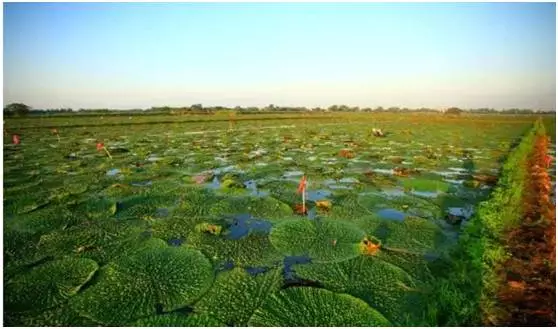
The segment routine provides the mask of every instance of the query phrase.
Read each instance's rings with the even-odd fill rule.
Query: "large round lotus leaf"
[[[296,193],[298,185],[296,182],[286,181],[273,181],[263,184],[262,190],[269,191],[272,196],[277,199],[289,205],[293,205],[300,201],[301,197]]]
[[[29,272],[10,279],[5,286],[5,301],[6,309],[17,311],[45,309],[56,305],[64,301],[77,293],[82,285],[84,285],[93,275],[98,268],[97,263],[89,259],[64,258],[64,259],[50,262],[36,267]]]
[[[58,229],[62,229],[75,224],[79,222],[79,217],[71,212],[66,207],[60,206],[55,206],[51,205],[41,209],[37,210],[30,213],[17,216],[6,223],[6,226],[39,234],[44,234]]]
[[[29,230],[11,229],[4,227],[4,237],[3,241],[4,253],[4,262],[27,260],[28,259],[34,259],[37,251],[37,246],[39,241],[40,235]]]
[[[174,313],[153,316],[140,319],[130,324],[130,326],[139,327],[220,327],[225,326],[221,322],[205,314],[193,314],[185,315]]]
[[[350,260],[329,264],[319,264],[315,263],[292,266],[298,276],[304,279],[320,282],[326,288],[338,292],[347,293],[364,300],[379,311],[387,318],[396,323],[400,323],[409,311],[407,297],[415,287],[415,282],[407,272],[396,266],[378,259],[374,256],[362,256]]]
[[[180,198],[180,204],[177,210],[176,209],[176,214],[181,216],[188,217],[202,217],[209,216],[211,207],[220,200],[218,196],[216,196],[214,192],[208,189],[198,188],[188,188],[181,191]]]
[[[117,262],[109,264],[102,269],[97,283],[76,298],[75,303],[76,309],[82,314],[104,324],[111,325],[122,325],[139,318],[154,315],[159,308],[165,311],[171,311],[189,305],[206,292],[213,280],[213,271],[211,263],[198,251],[184,247],[166,247],[154,246],[134,253],[126,257],[119,258]]]
[[[215,235],[207,233],[194,231],[188,235],[187,241],[188,245],[200,250],[210,258],[216,261],[232,261],[238,266],[267,266],[276,263],[282,259],[282,255],[271,243],[267,235],[251,233],[246,236],[236,240],[230,239],[222,235]]]
[[[169,193],[171,194],[148,194],[132,196],[118,202],[116,208],[116,217],[127,219],[145,219],[154,218],[159,216],[158,211],[160,209],[168,209],[178,205],[178,199],[175,194]]]
[[[451,184],[447,182],[440,180],[433,180],[417,178],[408,178],[406,179],[402,179],[403,183],[403,186],[407,188],[412,189],[419,191],[433,191],[446,192],[450,190]]]
[[[358,194],[345,194],[347,195],[340,196],[334,199],[332,209],[329,217],[337,219],[350,220],[356,218],[373,214],[373,212],[368,209],[361,204],[359,198]]]
[[[106,221],[97,221],[99,222],[86,223],[63,230],[56,231],[42,236],[38,245],[38,255],[47,256],[72,255],[90,258],[101,264],[104,264],[110,261],[115,257],[127,254],[135,248],[142,242],[142,228],[126,222]]]
[[[422,282],[426,282],[432,279],[433,275],[429,267],[429,262],[435,259],[434,255],[399,251],[394,251],[383,249],[374,256],[379,259],[399,267],[411,275],[413,278]]]
[[[279,290],[282,280],[280,269],[273,269],[261,274],[252,275],[243,269],[237,267],[230,271],[220,273],[213,286],[195,306],[196,310],[210,315],[220,320],[230,326],[246,326],[254,311],[262,305],[267,296]]]
[[[369,306],[362,300],[346,294],[339,294],[327,290],[307,287],[297,287],[283,290],[268,297],[263,306],[257,310],[249,322],[249,326],[301,327],[337,327],[356,326],[360,327],[385,326],[391,326],[390,322],[377,311]]]
[[[71,299],[67,302],[59,305],[55,307],[44,310],[35,310],[23,312],[12,312],[5,313],[4,322],[5,326],[30,327],[92,327],[99,326],[99,323],[79,315],[78,313],[69,306]]]
[[[349,223],[332,220],[313,221],[304,219],[281,222],[271,230],[270,240],[273,245],[286,256],[300,256],[305,255],[311,257],[313,262],[330,262],[341,261],[359,256],[359,244],[365,236],[364,232],[354,225]]]
[[[374,232],[368,232],[378,238],[382,241],[383,246],[395,249],[400,249],[414,253],[424,253],[437,250],[444,245],[445,238],[441,229],[434,223],[425,219],[412,218],[400,222],[385,220],[380,224]]]
[[[43,190],[36,190],[31,193],[21,193],[16,196],[10,196],[4,199],[4,216],[10,215],[21,214],[27,213],[45,206],[49,204],[52,196],[50,192],[46,190],[42,189]]]
[[[152,232],[152,236],[158,238],[162,239],[166,241],[176,238],[184,238],[188,237],[191,233],[195,231],[196,225],[207,221],[205,219],[198,217],[182,216],[179,214],[174,213],[171,218],[165,218],[165,220],[158,220],[152,222],[150,228]]]
[[[95,198],[89,198],[85,200],[77,205],[72,209],[75,213],[79,213],[84,215],[92,219],[103,219],[108,218],[112,216],[116,213],[116,202],[110,199],[102,197]]]
[[[292,209],[286,204],[272,197],[259,198],[255,197],[235,197],[226,199],[212,206],[210,210],[210,215],[219,216],[234,215],[248,213],[254,217],[268,219],[279,219],[292,214]]]

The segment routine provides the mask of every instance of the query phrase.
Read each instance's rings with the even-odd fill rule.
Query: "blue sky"
[[[182,106],[194,104],[235,106],[298,105],[311,107],[344,104],[352,106],[461,107],[523,108],[554,109],[556,93],[556,9],[553,3],[216,3],[4,3],[4,103],[22,102],[37,108],[144,108],[154,106]]]

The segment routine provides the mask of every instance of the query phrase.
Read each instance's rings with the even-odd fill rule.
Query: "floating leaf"
[[[99,221],[94,223],[85,222],[81,224],[70,228],[66,230],[60,230],[41,236],[38,246],[38,254],[42,256],[47,256],[72,255],[89,258],[94,260],[101,264],[105,264],[118,256],[125,255],[139,246],[144,239],[141,236],[142,228],[127,222]]]
[[[201,312],[206,313],[222,321],[230,326],[246,326],[254,311],[262,305],[267,296],[279,290],[282,280],[280,269],[273,269],[261,274],[253,276],[249,274],[244,269],[238,267],[231,270],[219,274],[213,286],[203,298],[195,305],[195,309]]]
[[[143,318],[129,324],[129,326],[138,327],[223,327],[224,325],[217,320],[205,314],[193,314],[185,315],[174,313],[154,316]]]
[[[292,211],[288,205],[278,200],[271,197],[260,198],[248,196],[250,197],[232,197],[219,202],[211,207],[210,214],[215,216],[234,215],[247,213],[257,218],[274,219],[279,219],[291,215]]]
[[[71,299],[68,302],[45,310],[35,310],[23,312],[11,313],[9,312],[5,314],[4,325],[9,327],[13,326],[22,327],[20,326],[29,327],[94,327],[99,326],[99,323],[79,315],[78,313],[69,306]]]
[[[281,254],[271,244],[267,235],[251,233],[244,237],[239,239],[230,239],[223,236],[217,236],[209,234],[196,232],[192,232],[188,237],[188,244],[200,250],[211,259],[216,260],[230,260],[240,266],[263,266],[270,265],[278,261],[282,258]]]
[[[98,268],[97,263],[89,259],[64,258],[64,259],[50,262],[39,266],[26,273],[20,275],[9,280],[5,288],[5,301],[7,309],[17,311],[46,309],[61,303],[77,293],[82,285],[86,283],[93,275]]]
[[[359,256],[359,244],[364,236],[364,232],[357,227],[349,223],[331,220],[313,221],[301,219],[302,220],[290,220],[282,222],[272,229],[270,239],[273,245],[286,256],[299,256],[306,255],[312,258],[313,262],[335,262]],[[335,244],[331,243],[336,240]]]
[[[81,313],[103,324],[116,325],[124,324],[138,318],[155,315],[158,306],[164,311],[170,311],[190,305],[209,288],[213,279],[213,272],[211,264],[200,252],[186,247],[163,247],[154,245],[130,256],[109,264],[101,270],[98,282],[88,289],[75,300],[76,308]],[[162,246],[167,244],[163,241],[158,241]]]
[[[329,290],[306,287],[297,287],[282,290],[276,294],[269,296],[263,306],[257,310],[249,322],[249,326],[302,327],[332,327],[361,326],[365,327],[378,326],[391,326],[390,322],[378,312],[369,306],[363,301],[350,295],[334,293]]]
[[[451,184],[447,182],[438,180],[433,180],[417,178],[413,178],[409,179],[403,179],[403,186],[410,189],[414,189],[418,191],[435,191],[446,192],[450,190]]]
[[[95,198],[89,198],[74,207],[74,212],[86,215],[87,217],[95,220],[108,218],[112,216],[116,213],[116,202],[107,198],[99,197]]]
[[[294,269],[300,278],[320,282],[325,288],[337,292],[346,293],[364,300],[396,324],[400,323],[412,307],[407,299],[415,289],[415,282],[408,273],[396,266],[381,260],[374,256],[360,256],[360,257],[345,261],[332,264],[318,264],[314,262],[310,264],[300,265],[294,265]]]

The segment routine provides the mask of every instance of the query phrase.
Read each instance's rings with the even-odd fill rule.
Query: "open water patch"
[[[244,267],[245,271],[252,276],[256,276],[260,274],[266,273],[271,268],[267,267]]]
[[[401,222],[404,221],[407,216],[407,214],[403,212],[396,209],[390,208],[383,208],[385,209],[381,209],[376,212],[379,217],[383,219],[392,220]]]
[[[288,281],[297,280],[296,274],[292,267],[294,265],[307,264],[311,263],[311,258],[308,256],[302,255],[304,256],[286,256],[283,261],[283,273],[284,279]]]
[[[106,175],[110,177],[114,177],[121,173],[121,171],[122,170],[114,168],[116,169],[112,169],[108,171],[107,171]]]
[[[152,186],[152,181],[145,181],[141,182],[131,182],[130,184],[131,186],[140,187],[145,187]]]
[[[421,197],[428,198],[436,198],[442,194],[441,192],[425,191],[411,191],[410,194]]]
[[[181,246],[184,242],[184,239],[182,238],[172,238],[168,240],[168,243],[170,246],[177,247]]]
[[[242,238],[253,232],[265,234],[269,234],[273,225],[267,220],[253,218],[250,214],[240,214],[228,219],[232,222],[231,223],[228,228],[228,234],[225,236],[230,239],[237,240]]]
[[[254,180],[248,180],[243,183],[245,188],[250,191],[250,195],[254,196],[263,197],[270,195],[268,191],[263,191],[259,190],[257,186],[257,182]]]

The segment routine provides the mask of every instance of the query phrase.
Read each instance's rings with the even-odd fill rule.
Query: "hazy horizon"
[[[4,3],[4,103],[21,102],[36,108],[105,108],[126,109],[156,106],[186,106],[198,103],[208,106],[286,106],[325,107],[333,104],[374,108],[378,107],[439,108],[455,106],[463,108],[522,108],[554,110],[556,95],[556,3],[222,3]]]

